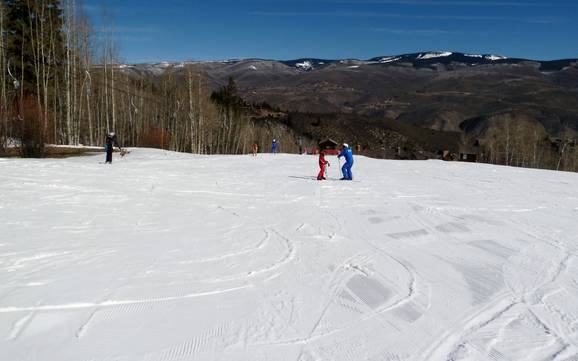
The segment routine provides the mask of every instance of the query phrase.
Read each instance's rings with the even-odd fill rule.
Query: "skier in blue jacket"
[[[278,144],[276,140],[277,139],[273,139],[272,146],[272,153],[275,154],[278,152]]]
[[[347,143],[344,143],[342,149],[341,153],[338,156],[338,158],[344,157],[346,161],[344,165],[342,166],[342,170],[343,178],[340,179],[343,180],[353,180],[353,178],[351,168],[352,167],[354,162],[353,158],[353,154]]]

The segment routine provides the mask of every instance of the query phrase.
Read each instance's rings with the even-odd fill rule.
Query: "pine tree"
[[[59,0],[4,0],[5,10],[5,36],[6,56],[12,75],[19,81],[24,93],[37,93],[37,80],[39,76],[39,64],[44,64],[52,68],[51,72],[56,75],[59,71],[57,67],[62,66],[65,53],[65,46],[62,33],[63,19]]]
[[[48,115],[50,111],[57,115],[60,107],[59,96],[59,84],[62,79],[65,49],[62,32],[63,25],[62,12],[59,0],[5,0],[4,5],[5,9],[4,34],[6,64],[12,76],[9,80],[14,82],[15,97],[14,102],[14,124],[15,136],[20,138],[22,145],[21,150],[22,156],[42,156],[47,138],[49,120]]]

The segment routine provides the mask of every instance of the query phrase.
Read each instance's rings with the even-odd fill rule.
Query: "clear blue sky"
[[[113,20],[122,60],[130,63],[159,61],[210,60],[238,58],[292,59],[306,57],[333,59],[342,58],[370,58],[376,56],[433,50],[449,50],[473,53],[490,53],[543,60],[563,58],[578,58],[578,0],[554,0],[548,1],[526,0],[329,0],[123,0],[85,0],[85,9],[97,31],[103,26],[103,13],[110,13]]]

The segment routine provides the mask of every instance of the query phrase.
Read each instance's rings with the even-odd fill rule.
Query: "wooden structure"
[[[478,157],[479,157],[478,153],[460,153],[459,159],[458,160],[462,162],[474,162],[472,163],[478,162]]]
[[[449,150],[442,150],[444,151],[439,151],[437,154],[439,158],[445,161],[455,161],[457,156],[455,156],[457,155]]]
[[[327,155],[339,155],[338,144],[337,142],[329,138],[325,140],[318,143],[319,149],[319,150],[324,152]]]
[[[480,157],[480,145],[477,139],[474,143],[468,146],[462,146],[459,154],[458,161],[465,162],[478,162]]]

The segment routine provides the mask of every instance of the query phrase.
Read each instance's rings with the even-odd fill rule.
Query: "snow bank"
[[[105,166],[103,155],[51,160],[0,159],[0,360],[274,360],[573,360],[578,354],[578,246],[577,241],[578,175],[476,164],[446,163],[435,161],[384,161],[357,157],[353,170],[356,182],[337,182],[339,161],[330,157],[329,181],[316,182],[317,158],[312,156],[198,156],[135,148],[130,154]]]

